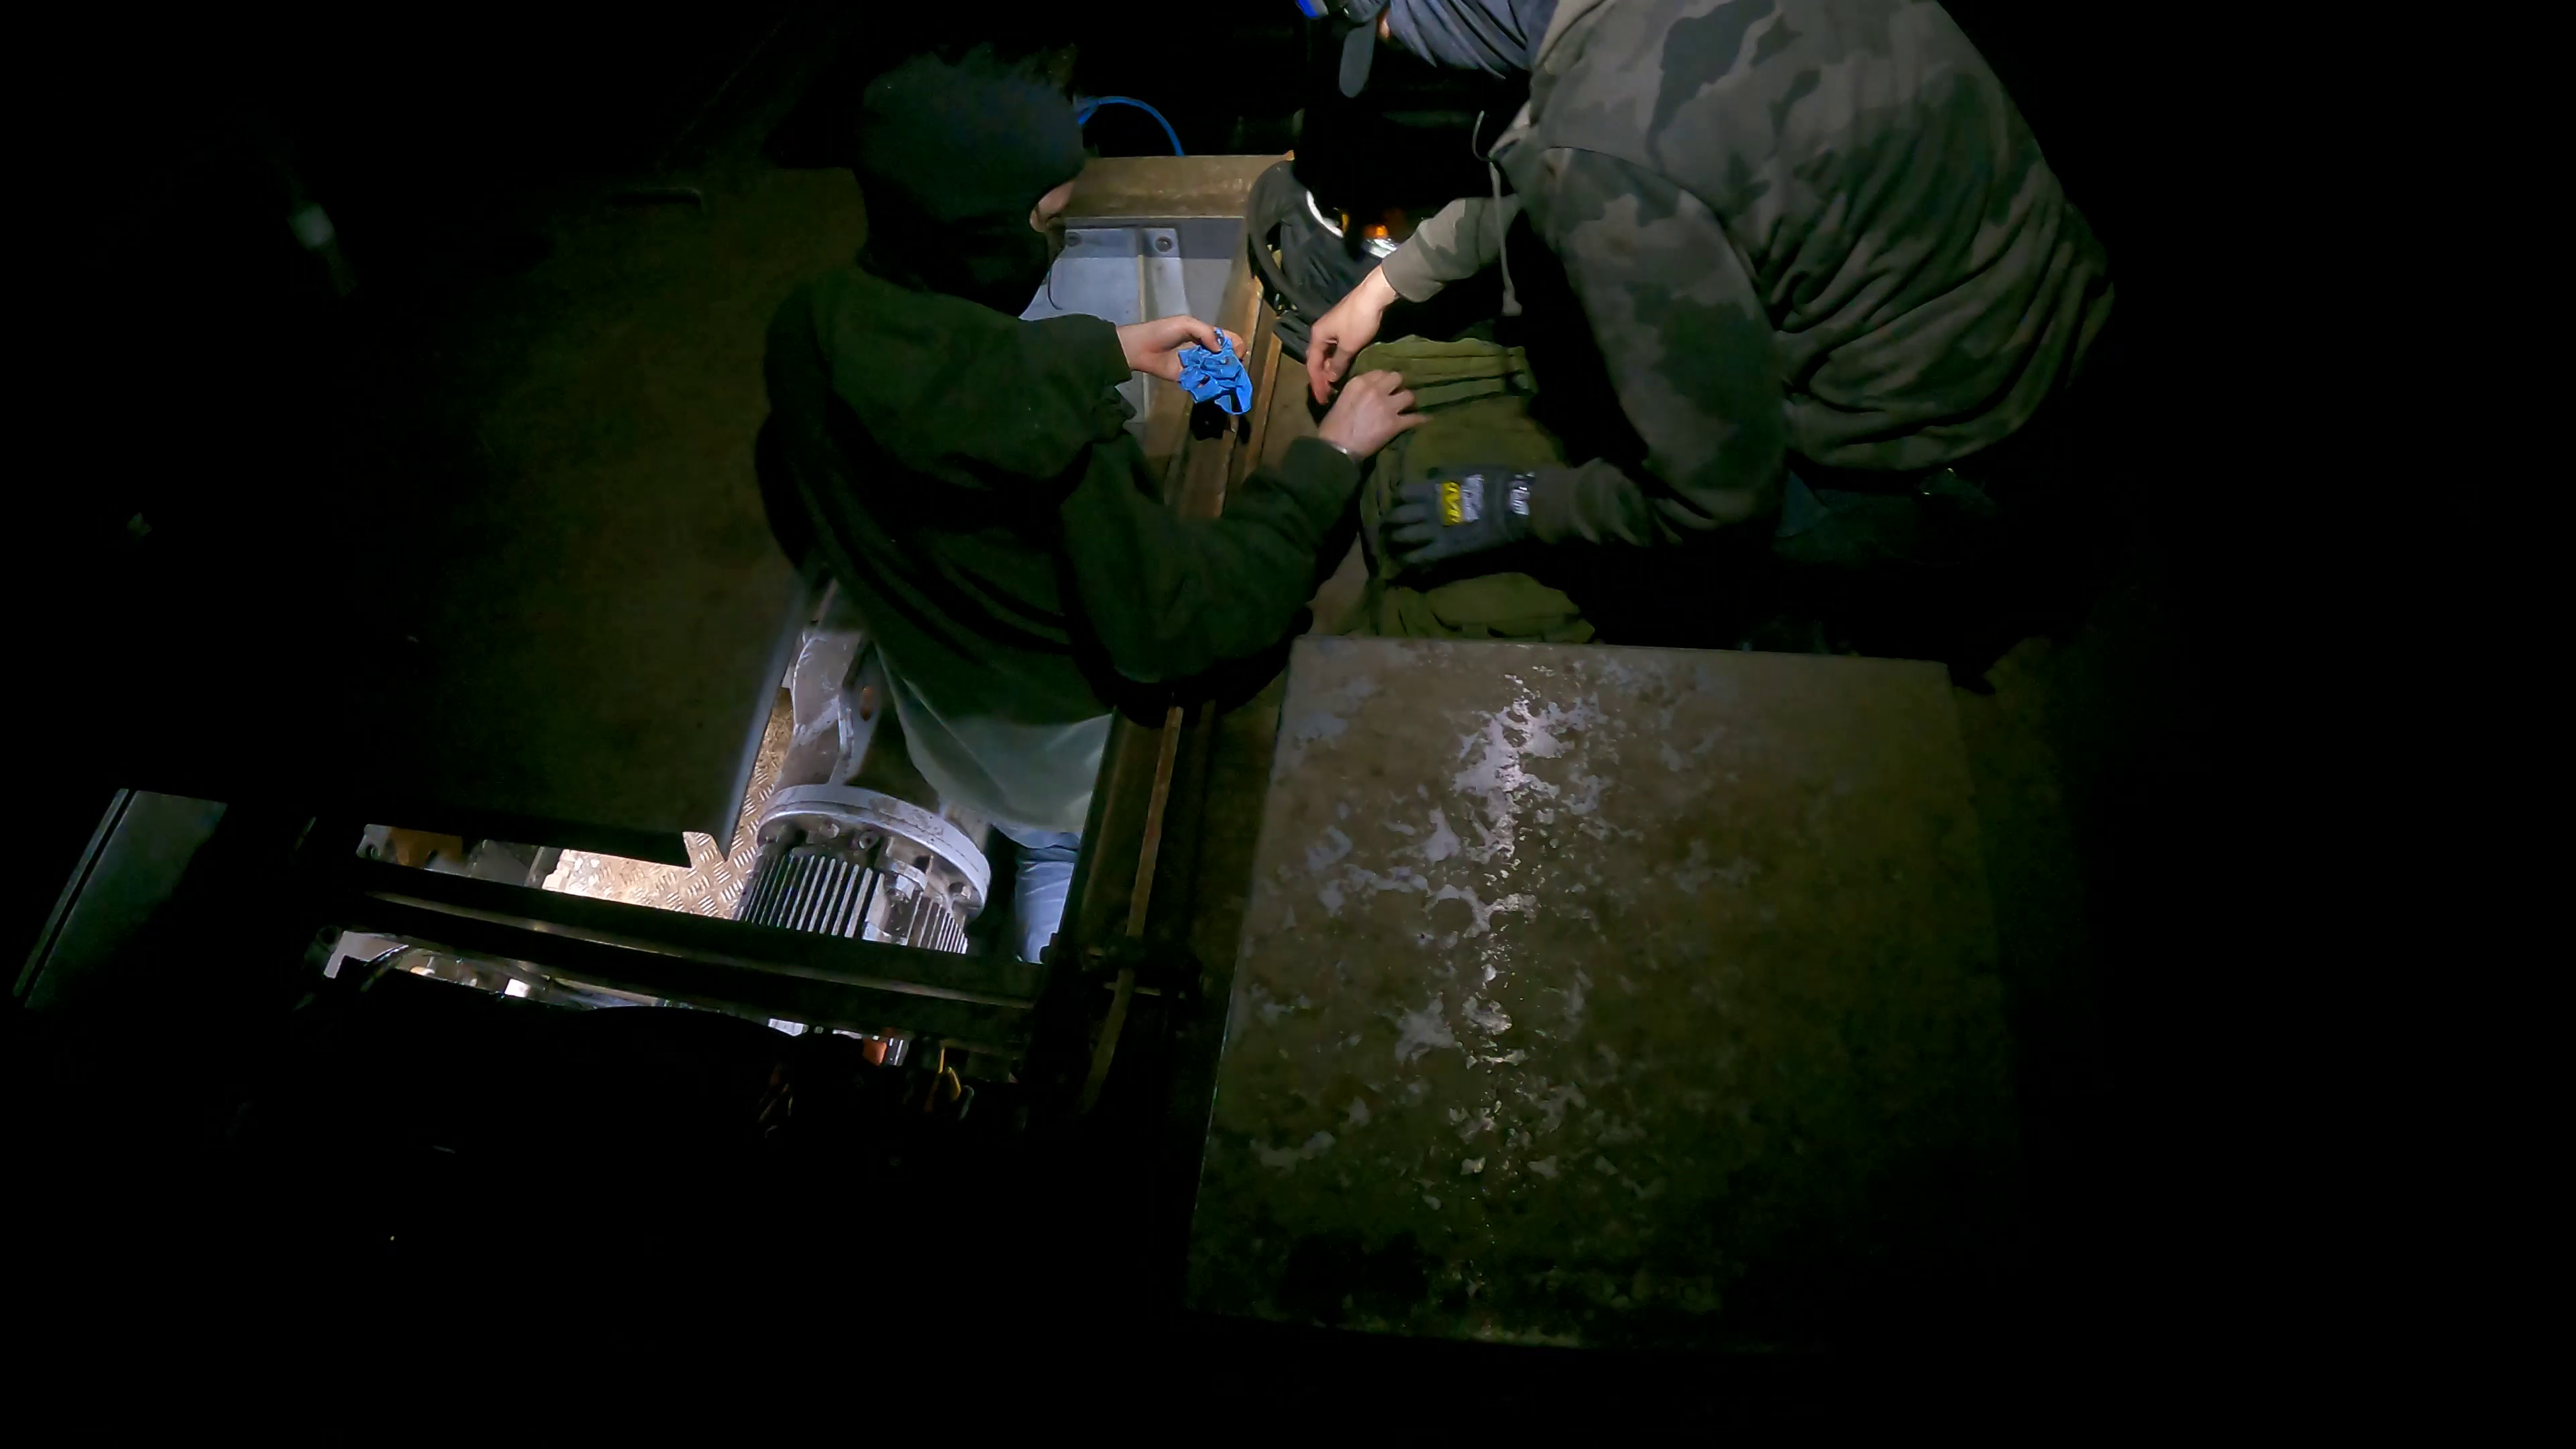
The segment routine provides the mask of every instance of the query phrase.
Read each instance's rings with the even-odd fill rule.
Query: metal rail
[[[325,869],[312,884],[321,913],[338,924],[565,973],[584,982],[722,1009],[746,1009],[815,1025],[881,1032],[899,1030],[988,1051],[1023,1041],[1042,977],[1038,968],[1018,963],[738,923],[355,859]]]
[[[1116,939],[1142,943],[1153,922],[1180,920],[1188,909],[1195,864],[1196,819],[1204,807],[1204,758],[1214,711],[1195,701],[1168,707],[1160,728],[1139,728],[1123,717],[1116,723],[1104,762],[1066,934],[1067,969],[1079,969]],[[1245,254],[1237,249],[1221,307],[1220,324],[1250,339],[1245,354],[1257,401],[1242,425],[1214,438],[1189,440],[1178,452],[1165,479],[1165,501],[1183,517],[1219,517],[1231,488],[1256,465],[1281,353]],[[1123,964],[1111,982],[1112,1000],[1078,1098],[1077,1115],[1090,1112],[1109,1076],[1138,986],[1134,964]],[[1185,847],[1167,852],[1167,840]]]

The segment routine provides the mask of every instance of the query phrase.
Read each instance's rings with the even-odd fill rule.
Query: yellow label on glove
[[[1440,510],[1442,523],[1446,526],[1460,526],[1465,520],[1461,484],[1455,480],[1444,480],[1440,485]]]

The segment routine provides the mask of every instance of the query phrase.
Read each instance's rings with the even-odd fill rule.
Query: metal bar
[[[1166,795],[1156,857],[1155,885],[1144,927],[1145,936],[1158,943],[1173,944],[1189,940],[1188,919],[1197,913],[1196,896],[1210,786],[1209,768],[1217,730],[1218,713],[1211,702],[1193,706],[1179,734],[1179,744]]]
[[[779,973],[740,963],[671,955],[537,930],[524,924],[442,909],[429,903],[370,896],[353,901],[337,916],[370,930],[462,955],[520,961],[582,981],[715,1009],[753,1012],[822,1026],[879,1032],[897,1030],[991,1042],[1015,1042],[1025,1033],[1027,1013],[1016,1006],[927,997],[863,984]]]
[[[773,923],[783,929],[793,929],[795,916],[802,900],[801,889],[803,877],[809,867],[808,858],[791,856],[785,863],[782,873],[781,889]]]
[[[798,929],[808,932],[818,932],[821,927],[833,879],[833,862],[827,858],[814,858],[811,863],[805,888],[799,899],[800,918]]]
[[[809,858],[807,874],[799,900],[799,918],[796,924],[799,930],[812,931],[818,926],[823,903],[830,884],[833,863],[828,858]]]
[[[1125,886],[1124,936],[1144,937],[1157,891],[1176,771],[1184,743],[1206,734],[1213,712],[1176,704],[1150,734],[1119,720],[1104,761],[1064,938],[1074,961],[1112,934],[1110,890]],[[1241,427],[1218,438],[1186,442],[1165,477],[1165,501],[1183,517],[1220,517],[1231,486],[1257,464],[1259,454],[1248,445],[1256,428],[1265,433],[1266,406],[1275,392],[1279,352],[1247,255],[1237,246],[1219,310],[1219,324],[1258,342],[1247,347],[1247,364],[1255,367],[1256,413]],[[1134,969],[1122,968],[1115,980],[1111,1005],[1078,1100],[1077,1112],[1089,1111],[1105,1085],[1136,989]],[[1269,162],[1240,169],[1244,188]],[[1184,851],[1195,851],[1196,830],[1182,831]],[[1193,872],[1183,869],[1174,883],[1186,892]],[[1202,803],[1194,797],[1179,806],[1194,815]],[[1230,203],[1230,214],[1240,215],[1240,191]],[[1107,176],[1085,172],[1094,185]],[[1204,788],[1203,768],[1191,775]]]
[[[814,929],[826,933],[832,933],[832,928],[843,911],[845,901],[855,885],[855,868],[844,862],[834,861],[832,881],[824,895]]]
[[[766,924],[770,921],[784,889],[786,857],[782,852],[761,875],[761,892],[757,909],[745,918]]]
[[[805,866],[802,858],[791,856],[782,860],[778,876],[777,886],[772,898],[769,912],[762,923],[785,929],[790,927],[799,896],[799,883]]]
[[[884,885],[886,876],[883,870],[870,866],[866,872],[863,889],[847,936],[851,939],[866,939],[867,929],[876,900]]]
[[[1111,1005],[1077,1104],[1077,1114],[1087,1115],[1094,1107],[1105,1085],[1135,990],[1135,969],[1125,966],[1118,975]]]
[[[772,878],[759,923],[765,925],[776,925],[782,917],[792,896],[792,886],[795,862],[793,858],[782,857]]]
[[[841,862],[825,859],[818,866],[818,880],[813,893],[812,922],[806,929],[820,933],[828,933],[828,927],[836,906],[838,890],[841,883]]]
[[[830,878],[823,890],[819,892],[816,920],[813,929],[829,934],[832,925],[839,913],[843,896],[851,881],[851,869],[846,863],[835,860],[830,863]]]
[[[1184,710],[1178,704],[1169,708],[1159,736],[1156,767],[1147,806],[1137,872],[1130,898],[1125,934],[1131,938],[1142,938],[1149,907],[1171,781],[1178,753],[1184,717]]]
[[[1185,518],[1215,518],[1222,513],[1230,479],[1242,476],[1238,461],[1243,449],[1238,434],[1249,430],[1249,418],[1215,439],[1192,439],[1182,450],[1176,472],[1176,485],[1167,490],[1167,497]],[[1244,248],[1237,246],[1218,309],[1218,324],[1246,337],[1248,352],[1262,312],[1258,288]],[[1247,357],[1247,367],[1259,358]]]
[[[1134,939],[1143,937],[1158,868],[1172,781],[1188,716],[1182,705],[1169,707],[1155,746],[1155,761],[1138,852],[1136,876],[1131,887],[1125,934]],[[1172,503],[1183,516],[1212,518],[1221,515],[1231,477],[1240,477],[1248,467],[1244,460],[1255,455],[1230,434],[1221,439],[1195,440],[1185,450]],[[1230,273],[1221,310],[1222,321],[1237,331],[1250,330],[1267,342],[1267,351],[1254,354],[1265,361],[1276,360],[1277,345],[1246,258],[1237,253]],[[1256,385],[1256,397],[1266,404],[1276,369],[1266,365]],[[1263,414],[1256,404],[1255,423]]]
[[[793,859],[782,850],[768,874],[761,908],[758,920],[761,925],[776,925],[787,903],[790,898],[790,886],[793,876]]]
[[[1205,734],[1189,728],[1189,711],[1177,704],[1168,709],[1156,743],[1154,771],[1147,798],[1125,928],[1127,937],[1140,940],[1145,934],[1159,869],[1173,782],[1185,734]],[[1218,517],[1225,505],[1229,479],[1243,474],[1240,455],[1245,451],[1234,432],[1217,439],[1195,440],[1184,450],[1178,487],[1171,500],[1184,517]],[[1111,1005],[1077,1104],[1077,1112],[1087,1113],[1096,1102],[1111,1068],[1136,987],[1135,969],[1123,966],[1115,980]],[[1221,315],[1235,331],[1257,330],[1264,315],[1247,257],[1238,249],[1228,281]],[[1202,803],[1193,799],[1187,808],[1195,812]],[[1277,342],[1272,337],[1269,350],[1275,355]]]
[[[29,994],[73,910],[136,793],[130,789],[115,790],[73,872],[61,890],[37,940],[30,951],[13,985],[13,997],[23,999]]]
[[[915,995],[1020,1006],[1036,999],[1044,972],[1026,963],[961,956],[661,910],[361,860],[352,856],[312,884],[327,892],[415,901],[434,909],[472,912],[552,935],[581,937],[640,950]]]
[[[782,857],[777,866],[759,921],[763,925],[777,925],[785,912],[787,904],[792,898],[792,887],[795,863],[793,858]]]
[[[1144,424],[1139,442],[1166,498],[1175,495],[1189,449],[1188,416],[1193,406],[1188,394],[1176,385],[1149,374],[1145,376]]]
[[[1031,1000],[925,988],[918,983],[749,959],[728,953],[668,948],[635,939],[568,931],[508,914],[436,902],[395,892],[367,892],[347,909],[363,915],[376,911],[377,904],[430,911],[443,916],[523,930],[539,938],[578,942],[637,954],[900,995],[1022,1010],[1034,1004]],[[889,947],[908,955],[939,955],[906,947]]]
[[[1059,933],[1058,948],[1067,961],[1078,960],[1082,952],[1106,940],[1124,924],[1118,912],[1132,904],[1135,868],[1141,852],[1143,820],[1159,749],[1159,730],[1141,727],[1122,714],[1114,720],[1084,831],[1066,916]]]
[[[787,924],[799,931],[810,931],[814,926],[814,912],[822,903],[822,882],[827,882],[833,863],[815,856],[807,856],[804,860],[804,876],[796,880],[796,919]]]
[[[825,923],[828,934],[845,937],[849,934],[848,925],[860,893],[862,878],[860,870],[852,869],[846,873],[836,889],[832,907]]]
[[[1256,331],[1251,345],[1252,365],[1255,371],[1254,392],[1249,431],[1233,461],[1231,484],[1238,484],[1262,464],[1268,442],[1268,423],[1275,406],[1284,355],[1273,317],[1267,307],[1257,307]]]

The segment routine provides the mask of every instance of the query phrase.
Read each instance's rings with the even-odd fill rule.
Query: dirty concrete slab
[[[1847,1342],[2000,1312],[2010,1284],[2015,1146],[1991,918],[1969,777],[1941,668],[1890,660],[1438,641],[1306,639],[1291,665],[1193,1228],[1190,1300],[1213,1312],[1422,1335],[1562,1344],[1757,1347]]]

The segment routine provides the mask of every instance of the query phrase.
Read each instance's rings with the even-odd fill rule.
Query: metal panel
[[[201,845],[211,838],[227,807],[221,804],[187,797],[121,790],[115,798],[16,981],[15,992],[29,1007],[40,1009],[60,1004],[86,973],[107,962],[138,933],[175,890]]]
[[[1885,660],[1431,641],[1305,639],[1295,650],[1237,967],[1192,1239],[1192,1302],[1218,1311],[1426,1335],[1574,1344],[1752,1346],[1845,1341],[1905,1316],[1969,1326],[1998,1303],[2015,1152],[1989,911],[1965,766],[1941,669]]]
[[[1138,255],[1141,275],[1140,300],[1141,318],[1156,318],[1186,313],[1190,310],[1182,266],[1179,235],[1173,227],[1140,227]]]
[[[1067,230],[1065,249],[1054,263],[1047,281],[1022,315],[1030,320],[1063,315],[1093,315],[1123,326],[1141,319],[1141,274],[1136,263],[1141,237],[1135,228],[1075,228]]]
[[[1047,281],[1021,315],[1028,321],[1067,315],[1090,315],[1124,327],[1148,319],[1185,313],[1213,322],[1219,321],[1231,267],[1240,249],[1240,218],[1177,220],[1165,224],[1069,227],[1064,251],[1052,267]],[[1118,388],[1132,410],[1129,428],[1142,439],[1150,407],[1147,376],[1138,372]]]
[[[1131,325],[1146,318],[1145,273],[1139,254],[1144,238],[1137,228],[1074,228],[1067,231],[1065,250],[1052,266],[1046,283],[1021,316],[1028,321],[1066,315],[1090,315],[1120,326]],[[1142,438],[1148,414],[1148,377],[1138,371],[1116,389],[1130,409],[1129,431]]]
[[[1185,302],[1175,309],[1238,330],[1250,337],[1250,331],[1220,313],[1226,304],[1228,278],[1237,259],[1243,256],[1242,223],[1240,217],[1229,220],[1180,220],[1168,228],[1178,239]]]

